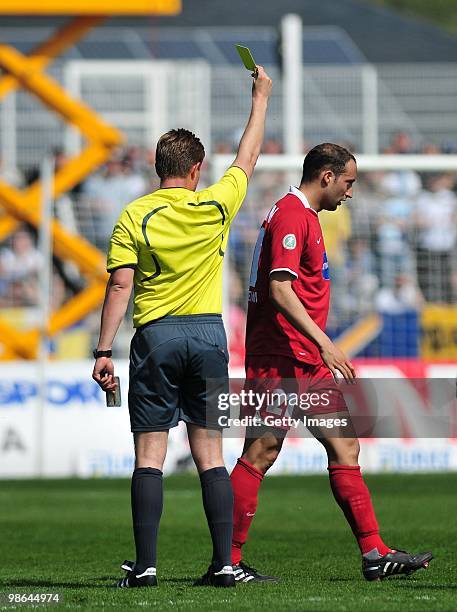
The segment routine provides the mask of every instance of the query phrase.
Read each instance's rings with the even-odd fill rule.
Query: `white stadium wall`
[[[40,372],[34,363],[9,363],[0,365],[0,477],[32,477],[40,475],[48,477],[102,477],[129,476],[134,461],[127,406],[128,366],[127,361],[117,361],[116,366],[122,388],[122,407],[106,407],[104,394],[91,379],[92,360],[75,362],[61,362],[49,365],[46,375],[45,402],[41,398],[39,379]],[[457,469],[457,438],[413,438],[405,439],[362,439],[361,464],[365,471],[378,472],[444,471]],[[325,455],[318,442],[309,438],[289,437],[272,473],[314,473],[326,471]],[[191,465],[184,427],[179,426],[171,432],[165,474],[186,468]],[[360,376],[376,378],[398,378],[405,375],[401,362],[391,364],[358,364],[358,371]],[[423,364],[423,377],[455,378],[455,364]],[[242,447],[242,439],[227,438],[225,442],[225,457],[229,468],[234,465]],[[242,372],[233,370],[232,375],[242,377]]]

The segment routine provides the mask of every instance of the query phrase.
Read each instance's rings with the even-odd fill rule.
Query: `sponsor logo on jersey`
[[[323,279],[326,280],[330,280],[329,266],[326,252],[324,250],[323,256],[322,275]]]
[[[285,249],[292,250],[296,248],[296,244],[297,244],[296,238],[294,234],[287,234],[283,239],[282,244]]]

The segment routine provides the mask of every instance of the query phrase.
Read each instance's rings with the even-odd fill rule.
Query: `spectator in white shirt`
[[[453,263],[457,241],[457,198],[452,189],[455,182],[455,176],[450,174],[431,175],[427,182],[427,189],[420,194],[416,201],[416,221],[418,229],[417,242],[417,268],[419,285],[427,302],[453,303],[452,281]]]

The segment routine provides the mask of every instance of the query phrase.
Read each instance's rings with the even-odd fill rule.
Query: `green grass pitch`
[[[427,571],[421,570],[412,577],[368,584],[361,576],[358,550],[341,512],[333,501],[326,476],[270,477],[264,482],[258,511],[246,550],[246,560],[266,572],[277,574],[282,580],[279,585],[240,585],[235,589],[192,588],[192,580],[205,571],[210,553],[209,537],[203,515],[198,479],[193,476],[173,476],[165,479],[165,505],[159,540],[158,589],[117,591],[109,586],[124,573],[118,567],[124,558],[132,558],[133,546],[131,534],[128,480],[0,481],[0,593],[11,593],[59,593],[65,601],[55,608],[124,610],[149,608],[173,610],[346,610],[455,610],[457,606],[457,565],[455,558],[457,535],[457,474],[437,474],[433,475],[379,475],[367,477],[386,543],[413,551],[432,550],[435,557]]]

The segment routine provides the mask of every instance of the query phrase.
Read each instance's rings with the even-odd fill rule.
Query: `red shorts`
[[[260,396],[261,400],[248,411],[251,415],[256,411],[263,421],[268,416],[273,416],[286,421],[283,417],[299,418],[304,415],[309,416],[324,415],[348,411],[343,395],[334,380],[332,373],[325,364],[311,365],[283,356],[259,356],[255,355],[246,357],[246,375],[245,390],[256,394],[256,401]],[[287,429],[287,425],[279,428]]]

